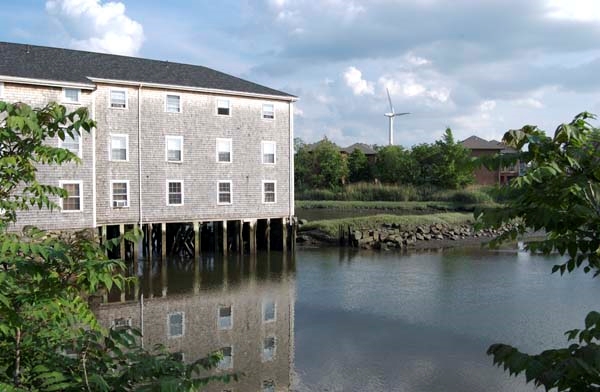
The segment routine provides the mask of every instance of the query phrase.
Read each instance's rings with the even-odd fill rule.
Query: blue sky
[[[395,142],[407,146],[439,139],[446,127],[451,127],[458,140],[474,134],[487,139],[500,138],[506,130],[534,123],[552,134],[558,124],[585,110],[600,114],[600,2],[595,0],[370,0],[298,0],[194,1],[174,0],[167,2],[122,0],[110,2],[102,0],[22,0],[3,3],[0,9],[0,40],[13,42],[91,50],[203,65],[297,95],[295,134],[310,143],[325,136],[342,145],[363,142],[374,144],[387,144],[387,119],[382,115],[389,110],[385,90],[389,87],[396,111],[412,113],[395,121]]]

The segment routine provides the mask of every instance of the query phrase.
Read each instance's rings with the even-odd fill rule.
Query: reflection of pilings
[[[167,262],[166,258],[162,258],[161,269],[161,279],[162,297],[166,297],[167,296],[168,288],[168,277],[167,266]]]
[[[222,261],[223,263],[223,291],[227,291],[228,289],[228,261],[227,257],[223,257]]]
[[[201,284],[201,267],[202,261],[199,257],[194,260],[194,281],[193,290],[196,295],[200,292]]]

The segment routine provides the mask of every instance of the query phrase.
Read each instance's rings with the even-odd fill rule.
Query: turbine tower
[[[395,113],[388,88],[386,88],[389,103],[390,107],[390,112],[388,113],[384,113],[384,117],[385,116],[389,118],[389,145],[393,145],[393,123],[394,117],[399,116],[411,114],[407,112],[399,113]]]

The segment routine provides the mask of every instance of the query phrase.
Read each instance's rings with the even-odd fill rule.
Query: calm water
[[[323,391],[533,391],[520,379],[511,378],[493,366],[485,351],[494,342],[509,343],[534,353],[566,342],[561,332],[582,326],[585,313],[596,308],[600,285],[588,275],[577,273],[562,277],[550,273],[551,266],[559,260],[515,251],[483,251],[477,248],[409,255],[332,249],[300,249],[294,257],[278,254],[254,259],[230,257],[225,266],[218,260],[206,258],[200,263],[170,261],[166,268],[159,262],[139,267],[139,274],[145,272],[141,289],[144,294],[146,311],[142,315],[135,313],[138,303],[110,305],[103,308],[105,322],[123,315],[132,317],[134,326],[143,318],[148,343],[162,342],[174,351],[184,352],[186,361],[218,347],[232,346],[232,369],[249,375],[238,384],[230,386],[236,391],[278,390]],[[169,314],[185,314],[185,335],[169,338]],[[219,307],[231,306],[233,325],[229,330],[219,329]],[[276,303],[276,316],[265,321],[265,305]],[[277,346],[265,354],[265,339],[273,337]],[[223,391],[224,386],[211,386],[210,390]]]

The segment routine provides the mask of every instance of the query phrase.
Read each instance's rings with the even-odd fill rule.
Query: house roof
[[[340,148],[340,151],[345,153],[350,154],[355,150],[357,149],[364,153],[366,155],[375,155],[376,151],[370,146],[364,143],[355,143],[345,148]]]
[[[503,144],[496,141],[488,141],[479,137],[473,135],[466,139],[461,142],[460,143],[465,147],[472,150],[502,150],[506,148]]]
[[[287,93],[273,89],[208,68],[201,66],[117,55],[4,42],[0,42],[0,77],[36,79],[93,85],[94,80],[126,81],[187,88],[193,88],[273,96],[290,100],[296,97]]]

